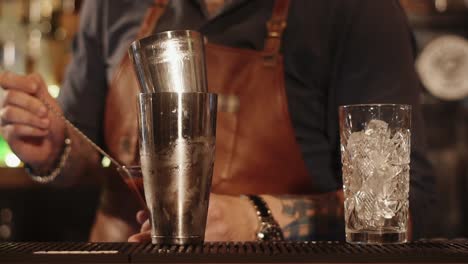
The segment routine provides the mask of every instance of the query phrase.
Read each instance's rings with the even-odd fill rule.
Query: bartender
[[[205,240],[253,240],[257,239],[324,240],[344,239],[343,204],[337,109],[339,105],[363,103],[397,103],[413,105],[410,206],[413,238],[424,236],[426,225],[424,219],[433,198],[433,177],[424,153],[424,138],[418,98],[420,85],[413,66],[414,52],[411,43],[411,32],[398,1],[342,0],[312,1],[302,0],[250,1],[244,0],[118,1],[85,1],[80,18],[80,28],[73,44],[73,58],[69,66],[58,102],[49,96],[44,82],[38,74],[24,76],[13,73],[1,73],[0,84],[7,92],[0,109],[1,131],[13,150],[26,164],[31,177],[39,181],[67,185],[75,184],[85,177],[96,177],[91,170],[100,164],[98,154],[47,109],[41,99],[60,111],[91,138],[123,163],[129,165],[138,163],[136,112],[134,98],[138,90],[126,53],[130,43],[135,39],[166,30],[189,29],[200,31],[206,38],[206,56],[209,91],[218,93],[223,98],[218,117],[216,159]],[[141,229],[135,219],[138,204],[118,177],[108,178],[90,239],[94,241],[124,241]],[[149,238],[146,224],[140,233],[131,237],[131,241],[141,241]],[[258,220],[256,210],[271,210],[270,216]],[[139,213],[140,225],[145,219],[144,214]],[[245,198],[244,194],[254,194],[252,199]]]

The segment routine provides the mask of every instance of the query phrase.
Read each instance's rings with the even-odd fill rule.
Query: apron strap
[[[164,12],[168,2],[168,0],[154,0],[153,4],[148,10],[144,16],[143,21],[138,31],[137,35],[137,39],[143,38],[148,36],[152,34],[159,19]],[[111,86],[116,86],[115,82],[119,80],[122,74],[126,69],[126,64],[129,63],[128,56],[124,55],[111,81]]]
[[[279,52],[281,45],[281,40],[283,32],[286,27],[287,23],[286,23],[288,15],[290,0],[276,0],[273,9],[272,16],[266,24],[267,30],[267,36],[265,40],[264,52],[266,53],[268,57],[275,57]]]
[[[139,39],[148,36],[152,34],[155,28],[157,22],[164,12],[166,7],[168,3],[168,0],[154,0],[154,2],[145,15],[145,16],[139,30],[137,34],[137,38]]]

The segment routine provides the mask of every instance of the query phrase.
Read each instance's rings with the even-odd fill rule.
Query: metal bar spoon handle
[[[135,194],[139,202],[143,209],[146,209],[146,203],[144,198],[138,190],[138,188],[134,178],[132,174],[127,167],[123,165],[105,151],[95,143],[79,129],[61,113],[50,104],[43,98],[37,98],[55,115],[61,119],[65,124],[67,126],[75,132],[79,136],[89,144],[97,151],[102,155],[108,158],[112,164],[114,164],[122,177],[125,177],[129,180],[127,181],[130,185],[130,188]]]

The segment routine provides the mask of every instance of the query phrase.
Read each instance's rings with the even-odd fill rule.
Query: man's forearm
[[[262,196],[268,204],[271,210],[273,215],[281,227],[283,231],[285,239],[290,240],[323,240],[321,239],[333,240],[338,239],[343,236],[344,232],[343,197],[343,193],[341,190],[336,192],[314,195],[294,195],[274,196],[264,195]]]

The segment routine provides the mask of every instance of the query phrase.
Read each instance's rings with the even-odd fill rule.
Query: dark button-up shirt
[[[286,91],[289,109],[296,138],[309,171],[314,177],[315,191],[325,192],[340,189],[342,185],[337,110],[338,105],[362,103],[394,103],[409,104],[413,106],[412,147],[410,205],[414,226],[415,238],[424,235],[424,215],[431,211],[429,207],[432,197],[433,179],[429,165],[424,156],[424,139],[421,114],[418,103],[420,85],[412,63],[414,55],[411,43],[411,32],[403,12],[397,1],[351,0],[325,0],[321,1],[293,0],[290,6],[289,14],[280,52],[284,55]],[[73,44],[74,54],[60,96],[60,101],[67,116],[99,144],[103,144],[103,114],[107,87],[117,66],[133,40],[144,15],[152,1],[116,0],[86,1],[81,14],[80,30]],[[158,23],[156,31],[180,29],[191,29],[200,31],[212,42],[233,47],[258,50],[263,49],[266,32],[266,22],[270,18],[274,1],[266,0],[232,0],[214,18],[208,15],[202,1],[189,0],[172,0]]]

